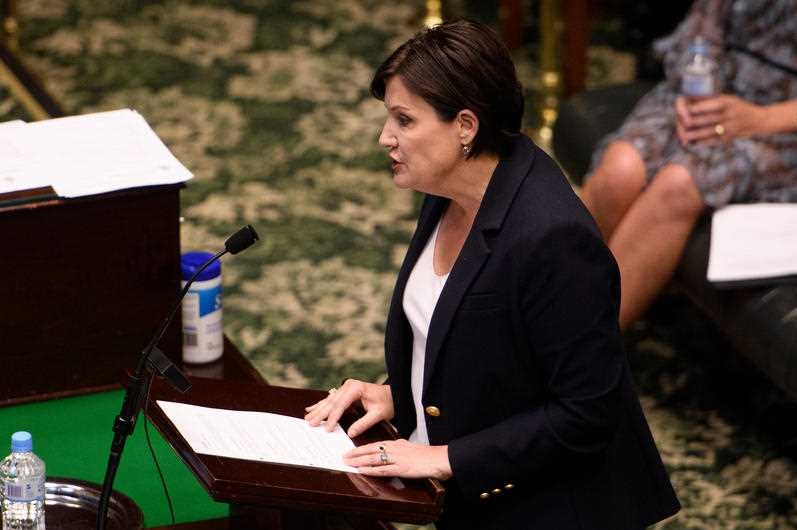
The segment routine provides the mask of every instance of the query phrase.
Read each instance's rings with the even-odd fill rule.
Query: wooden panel
[[[179,290],[179,186],[160,186],[74,199],[52,199],[18,204],[0,203],[0,341],[0,405],[114,387],[122,378],[124,369],[134,366],[140,352],[166,314]],[[179,322],[169,329],[161,348],[175,360],[180,358]]]
[[[569,97],[584,90],[586,82],[588,63],[587,50],[591,33],[590,22],[590,7],[586,0],[564,0],[563,5],[563,32],[562,36],[563,54],[563,60],[562,69],[564,81],[564,97]]]

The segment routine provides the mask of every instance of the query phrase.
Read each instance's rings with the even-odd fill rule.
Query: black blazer
[[[437,527],[463,529],[608,530],[639,530],[678,511],[679,505],[635,394],[617,323],[619,300],[619,272],[592,219],[555,163],[525,136],[514,138],[510,155],[501,160],[489,184],[473,226],[454,265],[434,311],[428,334],[422,400],[431,445],[448,444],[453,477],[448,483],[444,511]],[[410,388],[412,333],[401,304],[408,276],[449,201],[427,195],[393,294],[386,330],[386,361],[395,410],[394,424],[404,438],[415,428],[415,413]]]

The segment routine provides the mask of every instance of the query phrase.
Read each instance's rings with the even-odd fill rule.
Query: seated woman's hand
[[[371,476],[414,478],[434,478],[445,480],[453,476],[448,457],[448,446],[434,446],[412,443],[403,439],[373,443],[358,447],[344,455],[344,464],[358,468],[361,473]]]
[[[680,96],[676,99],[675,106],[677,119],[676,130],[679,139],[683,145],[691,143],[716,143],[742,137],[769,133],[767,108],[747,101],[737,96],[729,94],[723,94],[716,96],[694,100]]]
[[[347,433],[350,438],[354,438],[372,426],[383,420],[391,420],[394,414],[392,395],[389,386],[369,383],[349,378],[340,388],[330,394],[324,399],[306,408],[305,420],[315,427],[323,422],[327,431],[333,430],[343,414],[354,402],[359,401],[367,413],[351,425]]]

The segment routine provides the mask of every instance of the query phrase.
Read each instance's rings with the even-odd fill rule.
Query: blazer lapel
[[[427,340],[424,371],[423,393],[425,393],[430,381],[439,353],[451,326],[453,318],[464,296],[490,254],[491,249],[486,233],[493,231],[499,231],[520,185],[526,177],[532,165],[536,147],[526,136],[518,135],[513,141],[510,155],[500,161],[489,183],[472,228],[454,265],[438,301],[431,320]],[[438,212],[425,237],[421,241],[425,243],[440,216]],[[415,244],[421,248],[416,252],[420,254],[424,244]],[[406,283],[406,276],[401,286],[403,298],[403,288]],[[418,257],[416,254],[413,266]]]
[[[406,325],[406,319],[403,309],[403,299],[406,286],[409,276],[449,200],[429,195],[422,209],[418,224],[409,245],[408,250],[398,274],[388,313],[387,328],[385,333],[386,353],[386,361],[391,369],[389,372],[409,377],[409,371],[411,355],[403,355],[400,351],[400,346],[406,343],[404,334],[410,327]]]

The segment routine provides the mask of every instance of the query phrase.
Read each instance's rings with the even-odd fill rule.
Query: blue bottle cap
[[[207,261],[213,257],[213,253],[202,251],[192,251],[181,254],[181,271],[183,280],[188,281],[199,268]],[[217,277],[221,274],[221,265],[220,261],[215,261],[204,270],[195,280],[199,281],[211,280]]]
[[[11,441],[11,446],[12,452],[27,452],[32,450],[32,435],[28,432],[23,431],[19,431],[12,434]]]

